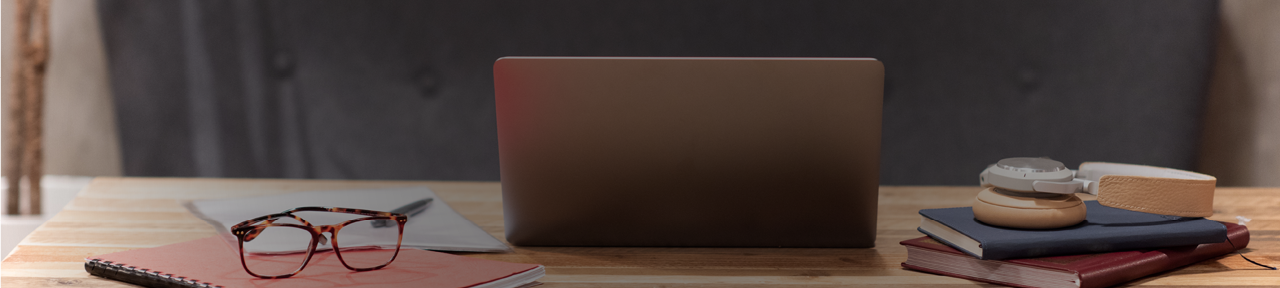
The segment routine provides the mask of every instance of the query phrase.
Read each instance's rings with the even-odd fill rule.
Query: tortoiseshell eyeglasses
[[[299,207],[280,213],[259,217],[236,224],[229,229],[239,241],[240,256],[244,269],[253,276],[270,279],[290,277],[303,270],[319,246],[323,250],[332,250],[346,268],[356,271],[364,271],[383,268],[394,260],[399,251],[405,224],[408,218],[406,214],[346,208],[326,207]],[[344,221],[338,224],[314,226],[295,213],[299,212],[330,212],[351,214],[357,218]],[[322,213],[326,216],[343,214]],[[339,236],[339,231],[347,231]]]

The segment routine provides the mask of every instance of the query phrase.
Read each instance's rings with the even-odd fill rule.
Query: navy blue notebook
[[[960,250],[984,260],[997,260],[1121,251],[1140,250],[1221,242],[1226,241],[1226,227],[1219,222],[1200,218],[1186,218],[1131,211],[1103,206],[1094,201],[1085,201],[1087,212],[1086,220],[1080,224],[1064,228],[1045,230],[1028,230],[998,227],[985,224],[975,220],[971,207],[924,209],[919,212],[924,218],[919,231]]]

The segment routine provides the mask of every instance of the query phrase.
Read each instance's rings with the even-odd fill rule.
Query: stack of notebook
[[[1029,230],[1004,228],[987,225],[975,220],[970,207],[921,210],[922,220],[919,230],[929,236],[904,241],[900,243],[908,248],[908,260],[902,264],[905,268],[997,284],[1027,287],[1106,287],[1222,255],[1247,247],[1250,233],[1244,226],[1198,218],[1182,218],[1137,212],[1103,206],[1094,201],[1086,201],[1088,213],[1085,222],[1071,227],[1047,230]]]

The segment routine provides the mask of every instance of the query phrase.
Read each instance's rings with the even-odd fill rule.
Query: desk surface
[[[976,286],[981,283],[900,269],[907,253],[898,241],[923,236],[915,230],[919,222],[918,209],[966,206],[980,189],[973,187],[881,187],[876,248],[866,249],[731,248],[655,248],[515,247],[515,253],[493,254],[471,253],[466,256],[513,262],[545,264],[548,275],[540,280],[547,287],[745,287],[793,284],[820,285],[870,284],[888,286]],[[499,239],[504,239],[500,185],[492,182],[447,182],[202,179],[143,178],[97,178],[61,212],[28,236],[0,266],[0,284],[6,287],[125,287],[129,285],[93,277],[83,270],[83,259],[87,256],[181,242],[216,235],[212,227],[188,213],[178,202],[184,200],[254,196],[301,191],[427,185],[459,212]],[[1253,260],[1280,266],[1280,188],[1218,188],[1216,195],[1214,220],[1233,221],[1236,215],[1251,217],[1251,242],[1245,251]],[[1232,254],[1129,283],[1156,286],[1217,285],[1280,285],[1280,271],[1263,270]]]

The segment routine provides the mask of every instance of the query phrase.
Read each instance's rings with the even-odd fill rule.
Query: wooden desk
[[[978,286],[978,282],[905,270],[899,267],[907,253],[898,241],[923,236],[915,230],[919,222],[918,209],[966,206],[979,190],[975,187],[882,187],[880,196],[878,238],[874,249],[722,248],[624,248],[516,247],[515,253],[497,254],[472,253],[467,256],[514,262],[537,263],[547,266],[546,287],[746,287],[802,284],[810,286],[864,284],[891,286]],[[434,182],[180,179],[152,178],[98,178],[61,212],[26,238],[2,264],[0,284],[7,287],[126,287],[130,285],[92,277],[83,270],[83,258],[93,255],[168,244],[216,235],[214,229],[179,206],[181,200],[241,197],[311,190],[366,188],[427,185],[458,211],[496,237],[503,240],[500,184],[489,182]],[[1253,218],[1248,255],[1256,261],[1280,266],[1280,188],[1219,188],[1215,200],[1215,220],[1234,221],[1237,214]],[[1262,270],[1233,254],[1129,283],[1149,286],[1280,285],[1280,271]]]

